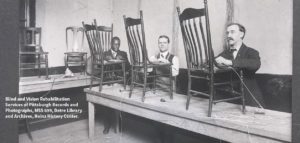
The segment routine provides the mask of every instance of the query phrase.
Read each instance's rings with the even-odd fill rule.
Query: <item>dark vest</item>
[[[158,69],[157,67],[157,72],[160,74],[166,74],[170,72],[170,69],[165,67],[159,67]],[[173,62],[174,55],[169,53],[166,55],[167,56],[163,58],[167,59],[173,66],[172,60]],[[158,55],[156,55],[157,60],[159,57],[160,59],[160,52]]]
[[[173,63],[172,62],[174,57],[174,55],[169,53],[168,53],[166,57],[164,58],[167,59],[172,65]],[[158,59],[160,58],[160,53],[155,57]]]

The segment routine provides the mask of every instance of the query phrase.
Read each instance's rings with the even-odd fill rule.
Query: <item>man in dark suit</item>
[[[111,49],[107,51],[104,52],[104,59],[105,61],[116,60],[124,60],[125,62],[125,67],[126,73],[129,69],[129,65],[130,66],[127,55],[127,53],[123,51],[119,50],[120,46],[120,42],[121,42],[119,38],[120,37],[113,37],[111,41]],[[117,68],[121,68],[121,64],[120,67],[114,67]]]
[[[111,41],[111,49],[105,52],[104,53],[104,59],[107,63],[108,62],[112,60],[124,60],[125,62],[125,70],[128,74],[129,67],[130,69],[130,64],[127,57],[127,53],[123,51],[119,50],[120,46],[120,41],[119,37],[113,37]],[[105,134],[109,133],[109,132],[110,127],[114,124],[115,128],[115,132],[117,130],[116,123],[119,122],[118,117],[118,115],[121,113],[118,111],[114,110],[110,108],[105,109],[105,110],[104,127],[103,134]],[[116,68],[120,69],[123,67],[120,65],[114,65],[105,68]],[[122,73],[113,73],[116,75],[122,75]],[[114,76],[113,74],[112,76]],[[127,77],[126,79],[128,79]]]
[[[244,75],[244,81],[247,86],[253,94],[254,96],[261,105],[264,106],[264,103],[262,94],[258,86],[257,85],[255,78],[255,72],[259,69],[261,64],[260,59],[259,52],[252,48],[246,46],[243,42],[243,40],[245,36],[246,30],[244,26],[240,24],[236,23],[232,23],[227,26],[227,40],[229,48],[227,49],[223,52],[216,58],[216,62],[219,64],[233,67],[234,69],[238,69],[243,71]],[[252,98],[249,92],[246,89],[245,101],[246,99],[246,104],[252,106],[257,106],[257,105]]]

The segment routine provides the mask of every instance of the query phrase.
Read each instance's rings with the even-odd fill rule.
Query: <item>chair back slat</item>
[[[84,38],[84,28],[82,27],[71,26],[66,28],[66,38],[67,52],[81,52],[83,51],[79,51],[82,50]]]
[[[26,27],[22,29],[22,37],[21,42],[23,46],[28,47],[26,46],[32,47],[36,47],[36,51],[38,51],[41,46],[42,32],[41,28],[39,27]]]
[[[97,26],[97,24],[96,19],[93,24],[84,24],[83,22],[83,27],[84,27],[87,39],[92,57],[93,62],[96,62],[102,64],[104,60],[104,59],[103,55],[105,51],[109,50],[111,46],[111,41],[113,34],[113,25],[110,27],[101,26]]]
[[[125,14],[124,17],[124,21],[126,33],[129,49],[131,63],[134,65],[142,65],[147,66],[148,58],[146,47],[145,38],[144,28],[143,21],[143,15],[141,10],[140,12],[140,17],[139,19],[129,18],[131,17],[126,18]]]
[[[212,66],[213,66],[212,62],[214,61],[213,52],[210,41],[210,35],[209,24],[207,24],[208,17],[207,8],[207,3],[205,3],[205,8],[201,9],[197,9],[189,8],[185,9],[181,14],[179,8],[177,8],[180,24],[182,35],[185,50],[186,54],[187,65],[190,70],[197,69],[204,69],[213,70]],[[204,19],[205,23],[203,21]]]

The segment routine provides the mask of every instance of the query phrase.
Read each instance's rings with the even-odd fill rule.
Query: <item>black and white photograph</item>
[[[0,80],[0,143],[155,143],[295,143],[300,142],[299,69],[299,39],[300,33],[298,13],[300,9],[299,2],[291,0],[0,0]]]

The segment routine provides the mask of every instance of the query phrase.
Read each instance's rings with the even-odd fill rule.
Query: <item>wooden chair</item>
[[[83,47],[84,35],[84,28],[82,27],[77,27],[73,26],[71,27],[67,27],[66,30],[66,38],[67,52],[63,53],[65,54],[64,62],[65,60],[65,67],[68,68],[70,67],[68,66],[80,66],[82,69],[82,73],[86,74],[85,73],[87,64],[87,53],[79,49],[82,49]]]
[[[38,69],[38,75],[40,78],[42,69],[43,67],[46,71],[46,79],[50,78],[49,77],[48,68],[48,52],[44,52],[42,47],[41,45],[42,31],[40,27],[26,27],[21,29],[20,51],[19,53],[20,55],[20,77],[21,75],[21,71],[23,70],[34,69]]]
[[[113,34],[113,24],[111,27],[101,26],[97,26],[96,20],[94,20],[94,24],[88,25],[90,24],[84,24],[84,22],[82,22],[84,27],[91,54],[92,62],[92,69],[90,74],[91,76],[91,81],[90,88],[92,87],[94,79],[98,79],[99,83],[100,83],[99,90],[100,92],[102,89],[102,85],[105,84],[109,84],[123,82],[124,86],[125,89],[126,87],[125,65],[125,61],[121,60],[115,61],[105,61],[104,58],[104,52],[110,49],[111,47],[111,41]],[[109,77],[106,75],[114,75],[113,78],[103,78],[105,77]],[[122,69],[116,68],[113,67],[118,65],[120,65]],[[117,72],[122,73],[121,77],[120,75],[116,75]]]
[[[152,85],[154,86],[154,90],[156,89],[155,84],[155,79],[159,76],[169,77],[170,81],[170,85],[169,91],[171,100],[173,97],[173,83],[171,79],[172,79],[172,71],[171,64],[169,63],[153,63],[149,61],[146,46],[145,35],[143,19],[143,14],[141,10],[140,12],[140,18],[135,19],[130,17],[126,18],[125,14],[124,16],[124,20],[126,33],[129,49],[131,64],[132,64],[131,69],[131,83],[129,97],[131,97],[133,89],[136,85],[141,86],[143,87],[143,91],[142,102],[144,102],[147,85],[153,84]],[[171,71],[170,72],[166,74],[155,74],[156,69],[161,67],[165,67],[167,68]],[[154,74],[150,75],[147,71],[150,67],[154,70]],[[154,79],[153,82],[148,83],[147,80],[151,78]],[[143,77],[141,78],[143,79],[138,80],[139,76]]]
[[[234,80],[233,75],[232,68],[226,67],[219,67],[215,62],[214,57],[214,53],[212,48],[210,31],[210,27],[208,13],[207,0],[204,0],[204,9],[198,9],[186,8],[181,14],[179,7],[177,8],[185,51],[188,70],[188,86],[186,108],[188,111],[190,100],[192,94],[198,94],[203,95],[209,97],[209,102],[208,115],[210,118],[212,111],[212,105],[221,102],[236,100],[242,100],[242,112],[245,113],[245,102],[243,86],[240,79]],[[200,91],[192,89],[192,81],[194,82],[196,80],[203,80],[208,83],[208,91]],[[236,96],[228,98],[215,99],[216,90],[221,91],[229,92]],[[223,78],[222,74],[227,74],[229,78],[221,79],[216,78],[219,76]],[[233,86],[235,81],[239,82],[239,89],[237,89]],[[243,77],[242,71],[240,71],[240,76]]]

